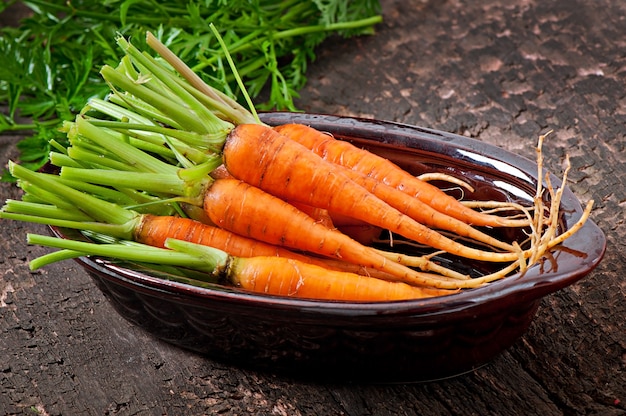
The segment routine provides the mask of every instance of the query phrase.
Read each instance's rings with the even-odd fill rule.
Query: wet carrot
[[[528,220],[515,220],[479,212],[465,206],[457,200],[430,183],[418,179],[388,160],[375,154],[359,148],[345,141],[337,140],[331,135],[302,124],[294,124],[278,125],[275,130],[291,138],[332,163],[336,163],[402,191],[439,211],[466,223],[477,226],[510,227],[528,226]]]
[[[351,216],[403,236],[409,239],[449,253],[463,257],[494,262],[506,262],[518,260],[519,256],[517,252],[498,253],[471,248],[450,239],[405,215],[377,197],[362,186],[357,184],[335,165],[326,161],[300,144],[268,127],[255,124],[244,124],[238,126],[230,133],[223,150],[224,165],[233,176],[280,198],[287,200],[294,200],[344,215]],[[267,218],[265,223],[280,224]]]

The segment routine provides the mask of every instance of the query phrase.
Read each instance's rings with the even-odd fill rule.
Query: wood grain
[[[297,103],[304,111],[362,116],[410,123],[467,135],[534,159],[536,136],[550,129],[555,130],[545,145],[546,167],[558,174],[567,152],[573,163],[570,186],[583,201],[593,198],[597,205],[592,217],[607,234],[608,248],[602,265],[581,282],[545,298],[531,328],[511,349],[489,364],[471,374],[433,383],[398,385],[318,385],[224,365],[158,341],[118,316],[87,275],[71,262],[53,265],[35,273],[28,270],[27,262],[47,250],[25,245],[25,232],[44,232],[43,227],[1,221],[0,226],[0,414],[173,415],[185,414],[366,415],[502,415],[525,414],[560,415],[626,415],[626,230],[624,216],[626,193],[626,2],[614,0],[495,1],[460,1],[392,0],[383,2],[385,20],[375,36],[350,40],[336,39],[321,46],[308,74],[309,82]],[[20,137],[0,136],[0,164],[16,156],[15,144]],[[16,187],[0,183],[1,199],[19,197]]]

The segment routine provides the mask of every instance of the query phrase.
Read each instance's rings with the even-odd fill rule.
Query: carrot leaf
[[[159,264],[185,267],[208,273],[212,273],[215,267],[206,257],[200,257],[186,252],[163,249],[136,243],[132,244],[132,250],[129,249],[129,245],[123,243],[101,244],[53,237],[34,234],[27,234],[27,243],[32,244],[63,249],[81,253],[83,255],[91,255],[102,256],[122,260],[126,260],[147,263]],[[55,258],[45,257],[43,260],[33,261],[30,265],[32,269],[38,268],[48,263],[50,259],[56,260]]]

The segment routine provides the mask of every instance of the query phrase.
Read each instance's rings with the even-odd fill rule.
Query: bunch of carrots
[[[262,123],[248,99],[249,110],[205,83],[150,32],[146,42],[159,54],[159,59],[141,51],[121,37],[117,40],[125,55],[117,67],[104,66],[100,73],[112,90],[107,100],[93,99],[74,121],[63,126],[71,145],[67,148],[51,142],[53,173],[33,172],[11,162],[8,167],[24,192],[22,199],[5,201],[0,217],[79,230],[90,238],[85,241],[30,235],[29,242],[62,249],[30,262],[33,269],[64,259],[93,255],[163,267],[197,279],[224,282],[252,291],[274,295],[345,301],[387,301],[450,295],[523,271],[579,229],[590,215],[591,201],[577,224],[557,236],[557,223],[562,189],[550,189],[550,205],[545,207],[540,179],[533,206],[487,201],[458,201],[423,178],[416,178],[388,160],[304,125],[291,124],[272,127]],[[442,252],[460,258],[496,265],[493,272],[471,277],[435,260]],[[383,233],[423,249],[424,253],[401,253],[391,250],[395,245],[372,244]],[[502,241],[484,230],[510,227],[525,230],[526,241]],[[541,137],[537,150],[541,175]],[[368,237],[356,231],[375,230]]]

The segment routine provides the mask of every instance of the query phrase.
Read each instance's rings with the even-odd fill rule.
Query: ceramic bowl
[[[471,371],[489,362],[514,343],[527,329],[536,314],[542,298],[581,279],[599,263],[605,251],[605,236],[590,219],[579,232],[552,251],[547,259],[532,267],[522,276],[514,275],[482,287],[442,298],[380,303],[350,303],[292,299],[258,295],[220,286],[198,287],[162,278],[149,270],[126,267],[96,258],[81,258],[77,260],[94,279],[98,286],[122,316],[162,340],[237,366],[293,375],[299,378],[359,382],[413,382],[445,378]],[[304,123],[381,154],[416,174],[428,171],[437,171],[461,177],[474,186],[475,192],[467,197],[479,199],[530,201],[536,188],[537,164],[499,148],[472,139],[439,131],[384,121],[312,114],[266,113],[261,116],[265,122],[273,125],[290,122]],[[582,213],[581,203],[567,188],[562,198],[560,231],[571,226]],[[53,229],[57,235],[66,236],[70,231]],[[561,183],[557,178],[552,178],[555,187]]]

